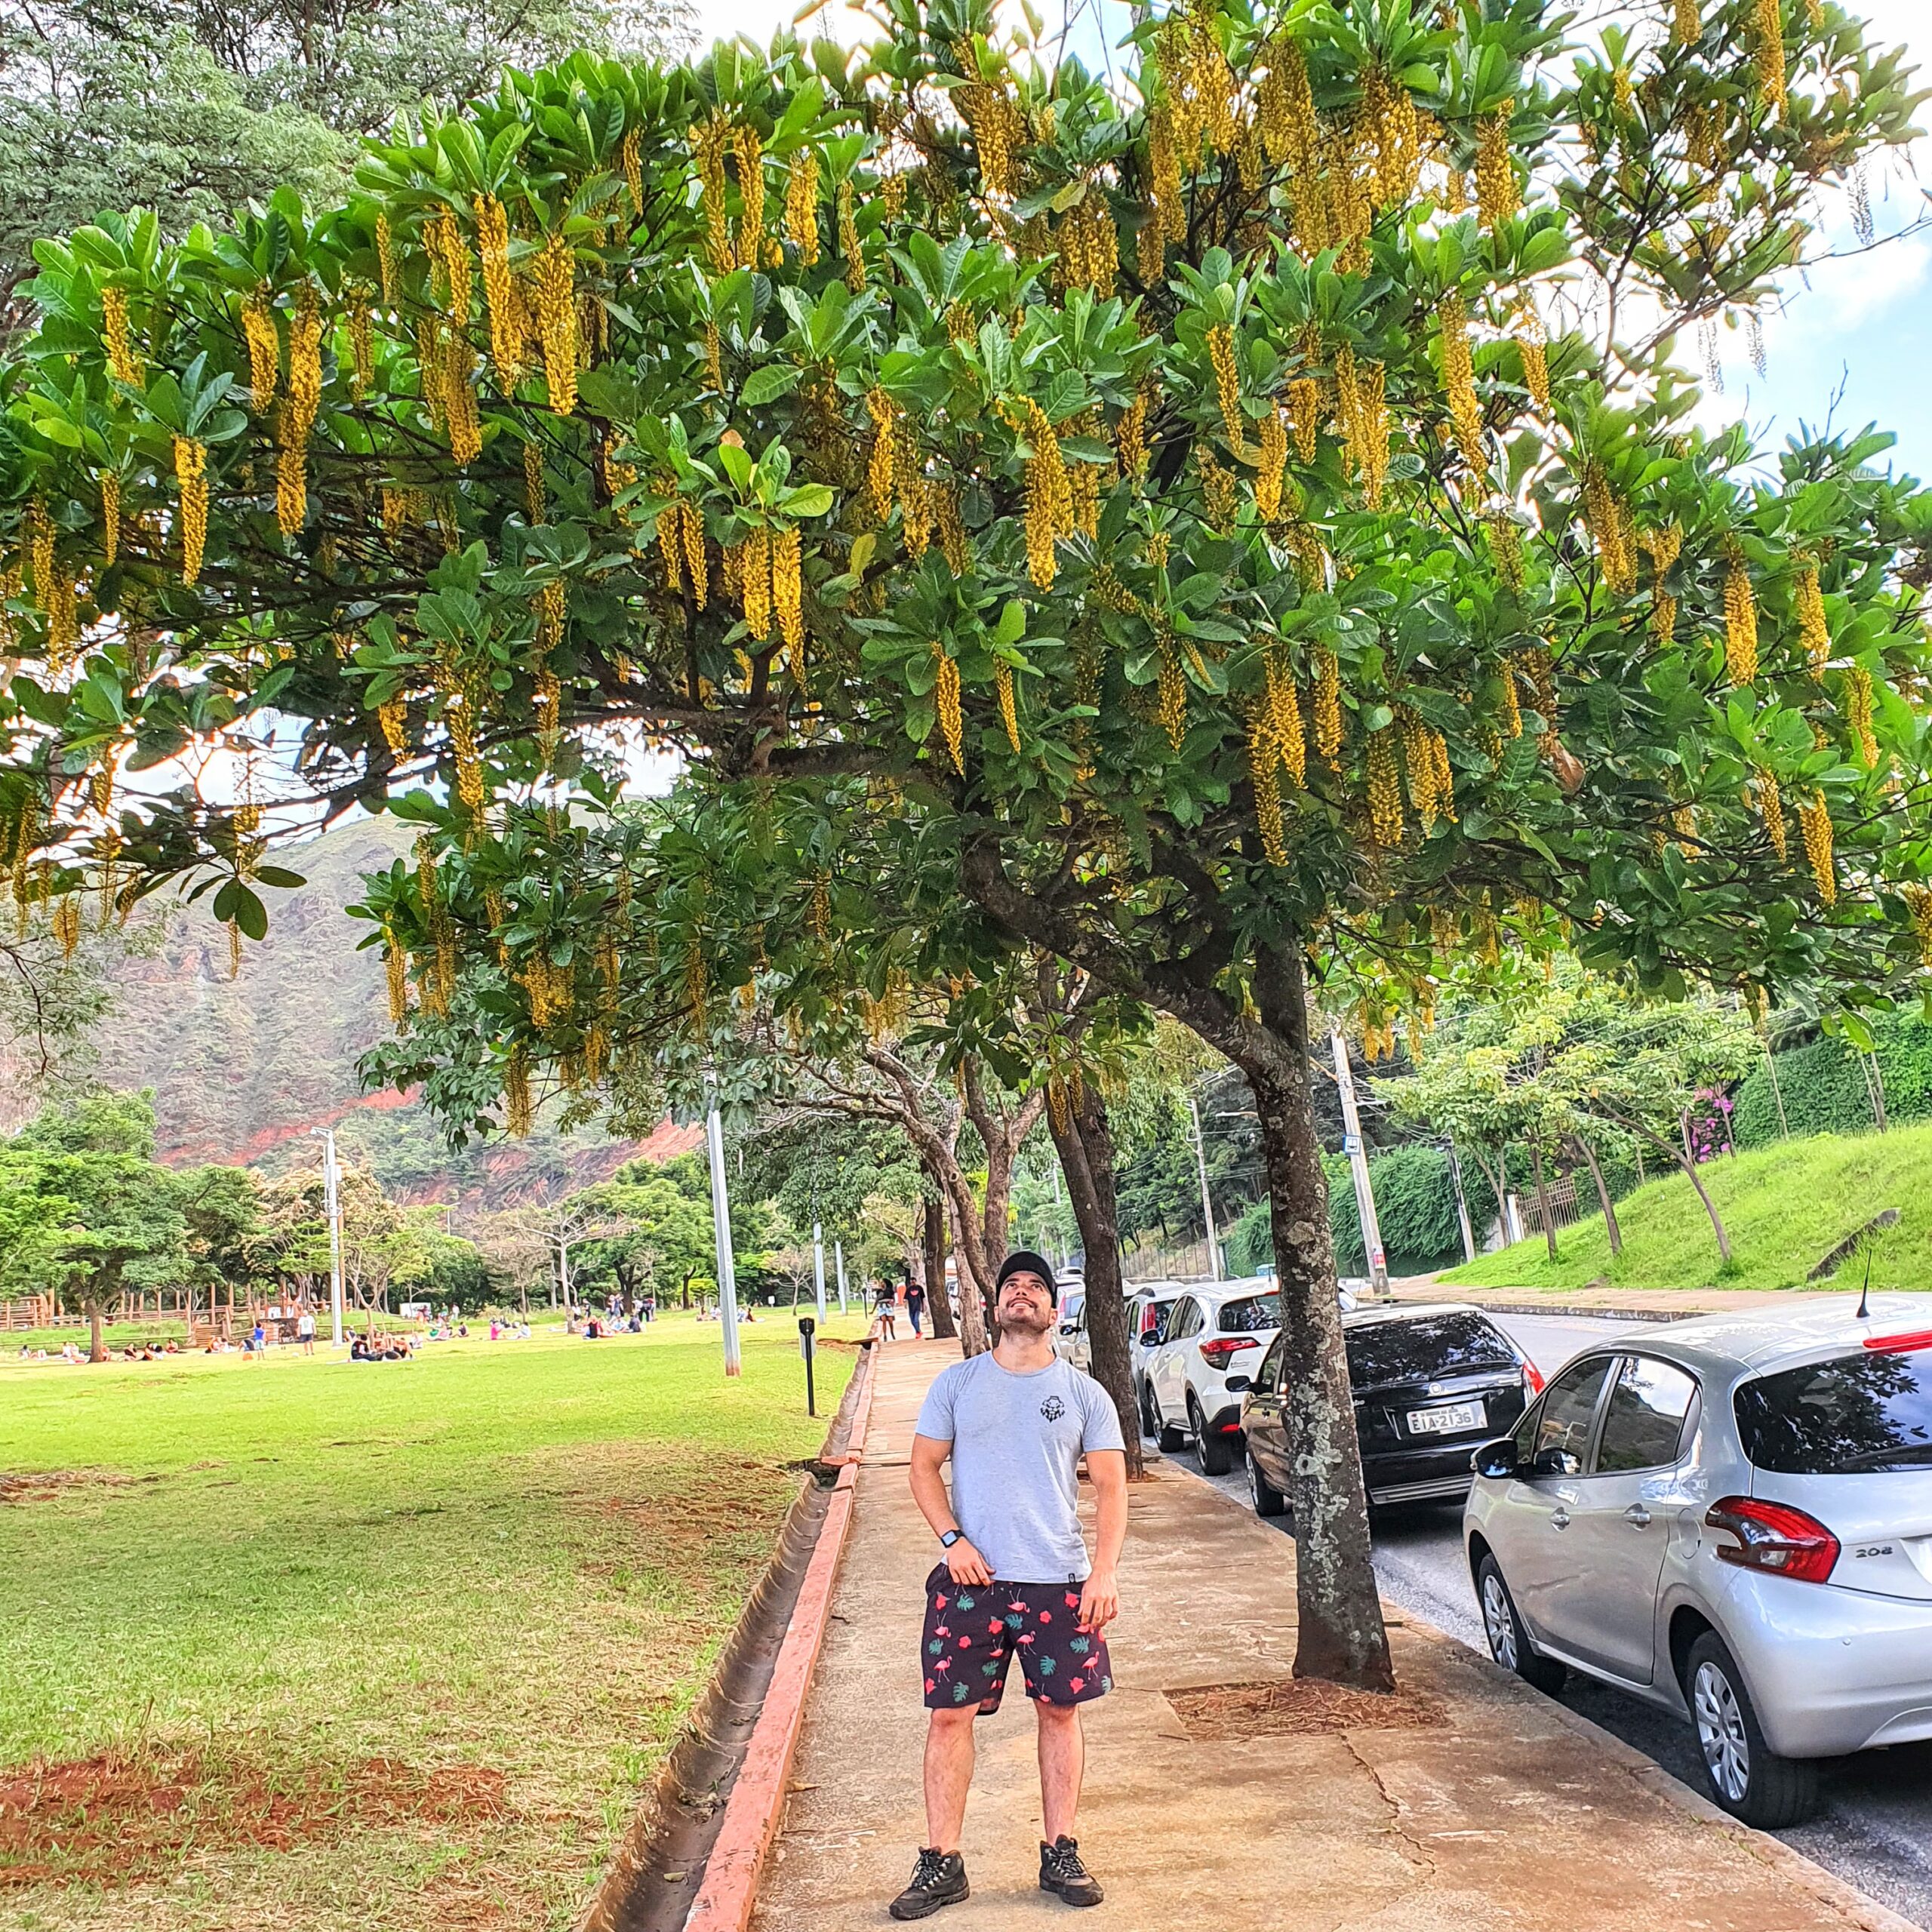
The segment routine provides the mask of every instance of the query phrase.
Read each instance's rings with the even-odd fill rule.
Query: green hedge
[[[1777,1055],[1777,1081],[1791,1136],[1804,1138],[1821,1133],[1854,1134],[1872,1131],[1875,1123],[1866,1080],[1856,1051],[1841,1041],[1827,1037]],[[1912,1018],[1883,1022],[1874,1029],[1888,1121],[1897,1124],[1932,1117],[1932,1025]],[[1762,1064],[1740,1083],[1732,1121],[1733,1135],[1740,1148],[1770,1145],[1783,1137],[1770,1071]]]
[[[1460,1234],[1448,1161],[1441,1149],[1426,1146],[1401,1146],[1371,1156],[1369,1170],[1390,1272],[1398,1275],[1427,1272],[1462,1258]],[[1324,1155],[1337,1270],[1343,1275],[1365,1275],[1367,1262],[1349,1161],[1343,1155]],[[1227,1265],[1237,1273],[1248,1274],[1273,1257],[1267,1203],[1254,1206],[1229,1229],[1226,1238]]]

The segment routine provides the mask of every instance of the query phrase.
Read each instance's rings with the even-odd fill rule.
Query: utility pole
[[[1057,1152],[1055,1157],[1049,1164],[1050,1177],[1052,1183],[1054,1200],[1055,1226],[1053,1232],[1060,1249],[1059,1260],[1063,1269],[1067,1265],[1069,1252],[1068,1244],[1061,1232],[1060,1218],[1063,1207],[1060,1164]]]
[[[815,1219],[813,1232],[814,1258],[814,1282],[817,1319],[822,1325],[826,1318],[825,1261],[821,1223]]]
[[[721,1125],[714,1091],[707,1116],[706,1134],[713,1211],[715,1261],[724,1371],[728,1377],[738,1376],[741,1372],[731,1234],[727,1194]]]
[[[1380,1300],[1389,1296],[1389,1276],[1369,1174],[1347,1048],[1338,1026],[1331,1029],[1331,1044],[1345,1128],[1345,1151],[1349,1158],[1372,1292]]]
[[[842,1249],[842,1238],[835,1240],[835,1258],[837,1288],[841,1316],[847,1312],[848,1290]]]
[[[1477,1257],[1472,1222],[1465,1194],[1461,1169],[1452,1139],[1444,1143],[1457,1204],[1460,1233],[1466,1261],[1472,1262]]]
[[[331,1346],[340,1347],[343,1342],[345,1294],[343,1231],[339,1174],[333,1128],[311,1128],[311,1136],[323,1140],[325,1211],[330,1234],[331,1269]],[[210,1313],[212,1320],[214,1306],[211,1291]]]
[[[1208,1171],[1204,1156],[1204,1145],[1198,1106],[1190,1091],[1188,1103],[1195,1146],[1211,1280],[1217,1283],[1223,1278],[1220,1251],[1215,1227]]]

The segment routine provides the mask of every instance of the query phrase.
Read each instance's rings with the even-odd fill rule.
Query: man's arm
[[[1128,1522],[1124,1452],[1118,1450],[1089,1450],[1086,1465],[1096,1499],[1097,1528],[1094,1564],[1082,1591],[1078,1623],[1083,1630],[1103,1631],[1120,1613],[1117,1573]]]
[[[914,1501],[936,1536],[942,1536],[958,1527],[942,1472],[943,1466],[952,1447],[951,1442],[915,1434],[909,1458],[909,1481]],[[949,1572],[955,1583],[979,1587],[990,1584],[992,1578],[982,1557],[971,1542],[962,1537],[944,1552]]]

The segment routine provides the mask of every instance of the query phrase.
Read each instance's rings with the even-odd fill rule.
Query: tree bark
[[[103,1333],[103,1304],[98,1297],[89,1300],[87,1306],[91,1328],[90,1364],[104,1363],[107,1359]]]
[[[927,1312],[935,1339],[955,1340],[957,1334],[944,1276],[948,1247],[944,1207],[938,1198],[928,1198],[922,1204],[922,1213]]]
[[[1597,1158],[1586,1140],[1580,1136],[1574,1137],[1574,1143],[1589,1169],[1604,1219],[1610,1252],[1613,1257],[1621,1254],[1622,1242],[1620,1232],[1614,1205]]]
[[[1545,1178],[1545,1168],[1541,1140],[1533,1139],[1531,1143],[1533,1168],[1540,1214],[1549,1259],[1555,1263],[1558,1258],[1553,1217]]]
[[[1044,1088],[1035,1088],[1010,1114],[1003,1106],[996,1106],[986,1089],[977,1057],[968,1055],[962,1063],[966,1112],[980,1137],[989,1162],[982,1218],[982,1240],[988,1266],[995,1272],[1008,1251],[1012,1174],[1018,1155],[1041,1115],[1045,1100]]]
[[[1139,1416],[1133,1392],[1130,1341],[1122,1284],[1113,1171],[1114,1148],[1103,1105],[1091,1081],[1083,1081],[1077,1102],[1070,1094],[1058,1113],[1049,1105],[1048,1117],[1084,1250],[1085,1313],[1089,1334],[1092,1373],[1114,1404],[1126,1447],[1128,1473],[1132,1481],[1144,1475]]]
[[[959,1294],[958,1334],[963,1356],[969,1357],[986,1352],[990,1347],[990,1278],[973,1264],[973,1251],[978,1247],[978,1229],[970,1201],[963,1209],[959,1200],[949,1192],[947,1207],[952,1244],[958,1267]]]
[[[1691,1183],[1705,1208],[1713,1229],[1721,1262],[1727,1266],[1731,1261],[1732,1254],[1726,1229],[1697,1171],[1697,1165],[1694,1160],[1682,1160],[1678,1163]]]
[[[1343,1337],[1324,1171],[1311,1092],[1305,979],[1297,943],[1291,938],[1261,955],[1254,984],[1257,1004],[1274,1051],[1231,1054],[1247,1077],[1254,1096],[1267,1180],[1282,1317],[1282,1389],[1297,1544],[1298,1629],[1294,1673],[1382,1691],[1393,1688],[1393,1674],[1372,1562],[1365,1489]]]

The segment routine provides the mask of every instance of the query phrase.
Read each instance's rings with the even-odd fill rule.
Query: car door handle
[[[1652,1519],[1651,1512],[1641,1503],[1632,1505],[1624,1512],[1624,1519],[1634,1527],[1640,1530],[1647,1527]]]
[[[1552,1527],[1559,1531],[1565,1529],[1569,1526],[1571,1518],[1565,1509],[1560,1506],[1551,1515],[1550,1520]]]

